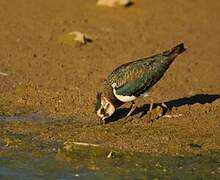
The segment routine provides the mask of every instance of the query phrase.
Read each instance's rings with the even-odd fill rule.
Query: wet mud
[[[147,3],[143,0],[138,1],[126,8],[121,7],[109,8],[96,6],[94,1],[69,0],[60,2],[51,0],[43,1],[14,0],[14,1],[0,1],[0,73],[0,143],[0,151],[13,150],[29,150],[62,146],[67,140],[98,144],[105,148],[154,154],[185,155],[195,155],[220,149],[220,143],[219,139],[220,129],[220,55],[219,46],[220,42],[219,33],[220,28],[219,13],[220,4],[217,0],[210,3],[202,0],[196,1],[177,1],[167,2],[158,0]],[[137,99],[137,108],[131,117],[125,118],[129,105],[122,106],[106,124],[100,125],[97,117],[94,112],[96,92],[101,90],[103,80],[115,68],[123,63],[143,57],[149,56],[174,46],[180,42],[184,42],[187,48],[187,52],[178,57],[165,75],[150,92],[150,97],[155,103],[152,115],[148,113],[150,99]],[[80,31],[86,34],[91,38],[92,42],[82,45],[62,44],[58,38],[71,31]],[[163,111],[166,116],[157,118],[157,108],[163,101],[169,108]],[[150,121],[152,117],[157,120]]]

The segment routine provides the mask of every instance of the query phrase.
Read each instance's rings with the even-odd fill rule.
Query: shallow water
[[[69,142],[63,145],[59,144],[53,151],[49,150],[52,147],[44,147],[42,142],[38,142],[42,148],[38,151],[4,151],[0,152],[0,179],[23,179],[21,180],[30,179],[60,179],[64,180],[69,179],[220,179],[220,152],[209,152],[198,155],[190,156],[154,156],[142,153],[120,152],[113,151],[111,158],[107,158],[108,154],[113,150],[109,149],[104,149],[100,147],[84,146],[75,145],[74,143]],[[40,118],[35,115],[31,116],[6,117],[0,116],[0,123],[21,121],[32,121],[38,123],[47,122],[46,118]],[[34,142],[30,141],[30,147]],[[194,144],[194,148],[198,148]]]
[[[209,153],[209,154],[191,157],[171,157],[167,156],[153,157],[145,154],[135,153],[136,154],[116,152],[113,158],[107,158],[108,152],[107,150],[102,150],[98,148],[82,148],[76,148],[70,151],[60,150],[56,153],[40,152],[8,152],[0,153],[0,179],[64,179],[62,180],[69,179],[115,179],[219,179],[220,175],[220,157],[218,153]]]
[[[35,113],[32,114],[24,115],[7,116],[4,116],[0,115],[0,122],[13,122],[11,123],[16,122],[23,122],[28,121],[26,122],[30,121],[34,122],[36,121],[38,123],[48,122],[49,119],[45,117],[39,115]]]

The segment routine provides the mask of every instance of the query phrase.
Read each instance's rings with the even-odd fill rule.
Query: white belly
[[[124,102],[130,102],[135,100],[137,98],[134,96],[127,96],[119,95],[117,94],[115,89],[113,87],[113,92],[116,98],[121,101]]]

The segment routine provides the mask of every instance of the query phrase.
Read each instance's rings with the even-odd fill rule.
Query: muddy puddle
[[[32,113],[34,114],[23,115],[7,116],[0,116],[0,122],[3,123],[8,123],[12,122],[10,123],[17,122],[35,122],[39,123],[48,122],[49,119],[44,117],[37,114]]]
[[[71,179],[218,179],[220,175],[220,153],[217,151],[209,151],[204,153],[192,155],[158,155],[120,150],[116,150],[113,148],[109,148],[103,147],[98,144],[81,143],[75,142],[71,139],[61,143],[61,142],[56,141],[52,143],[48,142],[46,147],[45,142],[37,136],[35,141],[32,139],[15,133],[13,134],[4,134],[1,139],[7,139],[6,144],[2,143],[0,151],[0,179],[60,179],[64,180]],[[1,124],[7,124],[11,126],[14,124],[21,124],[32,123],[36,125],[43,124],[51,124],[51,120],[34,115],[26,116],[1,116],[0,119]],[[194,148],[200,148],[196,144],[192,144]],[[32,136],[30,132],[28,136]]]
[[[209,153],[197,156],[172,156],[157,156],[157,157],[139,153],[112,152],[112,156],[108,158],[109,152],[110,151],[97,148],[89,147],[85,147],[81,148],[74,148],[69,151],[63,149],[53,153],[45,152],[6,152],[0,153],[0,179],[64,179],[122,179],[218,179],[220,175],[220,153]]]

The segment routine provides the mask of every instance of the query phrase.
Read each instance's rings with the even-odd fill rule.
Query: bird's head
[[[106,97],[102,96],[102,93],[97,93],[96,100],[96,106],[95,110],[97,114],[103,121],[107,118],[111,116],[115,111],[115,107],[114,106]]]

